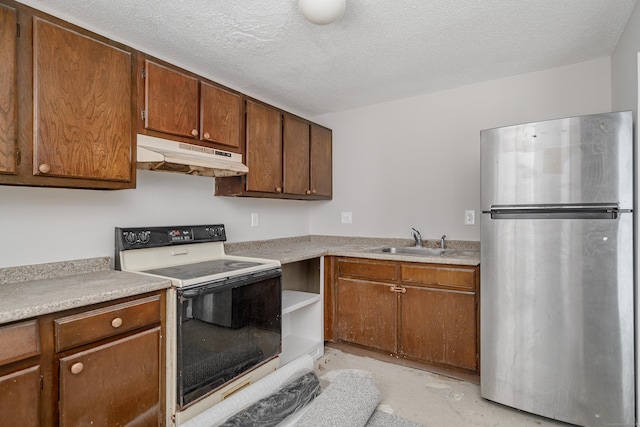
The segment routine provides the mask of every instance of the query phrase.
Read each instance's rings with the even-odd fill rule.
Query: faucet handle
[[[446,237],[446,235],[442,235],[441,239],[445,239]]]

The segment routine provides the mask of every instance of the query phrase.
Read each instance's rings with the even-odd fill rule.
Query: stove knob
[[[150,238],[150,232],[148,231],[143,231],[138,234],[138,238],[140,242],[140,243],[145,244],[149,242]]]
[[[128,231],[130,232],[125,232],[124,235],[126,243],[130,244],[134,244],[136,241],[136,235],[134,232]]]
[[[206,229],[207,235],[210,237],[215,237],[217,235],[216,230],[214,227],[211,227]]]
[[[222,237],[224,234],[224,228],[222,227],[217,227],[216,231],[216,235]]]

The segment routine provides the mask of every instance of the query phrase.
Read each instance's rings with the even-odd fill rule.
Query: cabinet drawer
[[[378,262],[360,259],[356,260],[340,259],[338,262],[338,276],[348,276],[358,278],[369,279],[396,280],[396,263],[392,262],[386,262],[382,261]]]
[[[127,302],[62,318],[55,321],[55,348],[57,352],[110,337],[125,332],[160,322],[161,318],[161,306],[159,294],[149,297]]]
[[[38,324],[36,320],[28,321],[6,326],[0,328],[0,365],[1,365],[28,358],[39,354],[40,350],[38,331]]]
[[[461,267],[442,266],[407,264],[401,264],[401,277],[403,282],[429,285],[470,291],[475,291],[476,285],[477,269],[472,267],[467,268]]]

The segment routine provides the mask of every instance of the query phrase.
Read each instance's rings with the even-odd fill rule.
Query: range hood
[[[247,166],[242,163],[242,158],[240,154],[204,147],[197,145],[179,142],[138,134],[137,139],[137,169],[173,172],[214,177],[221,177],[242,175],[248,172]]]

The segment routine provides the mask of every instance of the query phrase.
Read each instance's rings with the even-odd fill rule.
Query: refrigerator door
[[[633,158],[632,117],[631,112],[618,112],[546,121],[481,131],[481,209],[486,212],[494,206],[537,205],[595,205],[600,204],[615,205],[622,209],[632,209],[632,164]]]
[[[526,411],[567,422],[588,426],[634,425],[634,337],[632,213],[622,213],[615,219],[566,219],[562,218],[522,219],[515,218],[495,219],[484,213],[481,220],[482,241],[481,262],[482,303],[481,309],[481,395],[488,399]]]

